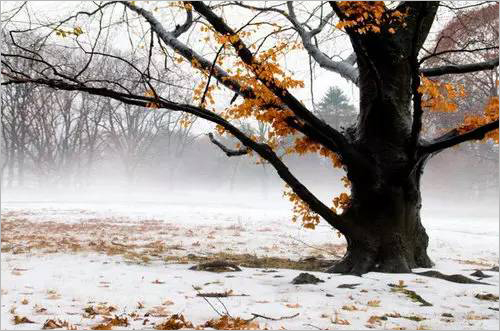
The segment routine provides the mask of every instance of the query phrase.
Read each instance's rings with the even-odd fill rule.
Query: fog
[[[32,169],[27,161],[23,182],[19,184],[19,178],[10,179],[6,170],[2,183],[2,204],[12,206],[30,205],[47,206],[57,204],[61,208],[72,206],[133,210],[164,209],[174,206],[188,209],[192,207],[223,208],[239,207],[253,209],[278,211],[284,215],[291,215],[292,204],[283,196],[284,184],[273,168],[266,164],[256,164],[256,157],[244,156],[229,158],[203,136],[199,136],[190,143],[180,156],[156,155],[162,162],[141,162],[131,178],[126,166],[114,158],[101,158],[90,172],[51,171],[40,177],[40,168],[34,164]],[[484,157],[489,146],[473,144],[442,153],[429,161],[422,180],[423,218],[456,217],[498,217],[498,160]],[[296,176],[322,200],[329,205],[334,197],[348,190],[342,186],[340,178],[346,174],[341,170],[333,168],[328,160],[315,155],[284,157],[285,161]],[[483,153],[471,153],[470,148],[482,147]],[[14,169],[13,174],[19,173]]]

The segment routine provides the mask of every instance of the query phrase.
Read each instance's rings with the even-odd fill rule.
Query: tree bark
[[[351,225],[349,230],[344,233],[348,243],[347,252],[343,259],[327,271],[337,273],[361,274],[371,271],[398,273],[410,272],[414,268],[428,268],[433,265],[427,254],[428,237],[420,219],[421,198],[419,185],[420,175],[420,169],[416,173],[406,178],[392,179],[388,176],[380,176],[386,180],[379,181],[376,185],[368,183],[361,184],[356,182],[352,187],[351,205],[343,217]],[[384,170],[380,168],[376,170]]]

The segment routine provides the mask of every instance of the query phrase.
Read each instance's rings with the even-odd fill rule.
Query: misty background
[[[165,204],[184,203],[196,205],[209,203],[222,205],[243,204],[260,208],[290,208],[290,204],[282,196],[284,185],[273,169],[253,156],[228,157],[209,141],[204,130],[196,127],[196,121],[186,122],[182,114],[170,111],[134,107],[78,92],[64,92],[26,85],[3,86],[2,95],[1,176],[3,202],[24,201],[79,201],[103,203],[117,201],[156,202]],[[423,177],[423,212],[442,212],[448,215],[477,215],[494,216],[498,214],[498,147],[490,143],[468,143],[442,153],[430,160]],[[346,190],[339,179],[346,174],[341,170],[333,168],[330,161],[318,155],[283,155],[285,161],[294,173],[329,205],[333,197]],[[347,126],[356,120],[357,107],[350,103],[341,89],[333,87],[318,101],[317,114],[336,127]],[[254,128],[243,127],[257,135],[265,135],[265,128]],[[218,137],[224,144],[235,147],[235,142],[228,138]],[[438,114],[441,121],[451,121],[445,114]]]

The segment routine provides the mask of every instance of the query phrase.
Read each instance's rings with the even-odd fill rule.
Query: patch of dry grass
[[[281,268],[314,271],[321,271],[333,264],[335,260],[328,260],[321,257],[311,257],[301,260],[295,260],[273,256],[258,256],[250,254],[238,254],[227,251],[221,252],[213,251],[217,248],[196,240],[197,235],[190,229],[185,229],[178,225],[164,222],[160,220],[151,220],[131,221],[127,219],[114,218],[90,219],[72,223],[68,223],[52,221],[33,221],[23,218],[24,214],[9,213],[2,215],[1,230],[2,252],[16,254],[41,253],[39,254],[92,252],[112,256],[121,256],[127,263],[147,264],[155,259],[170,263],[191,263],[196,264],[218,260],[227,260],[239,266],[251,268]],[[220,231],[232,231],[218,236],[232,236],[237,232],[239,236],[247,230],[240,225],[233,225],[220,229]],[[191,254],[194,246],[204,252],[211,251],[208,255],[202,256]],[[219,233],[212,228],[206,227],[207,234],[215,237]],[[323,248],[338,251],[346,248],[338,245]],[[180,242],[172,242],[179,239],[179,233],[182,238],[187,239]],[[275,246],[270,252],[276,251],[279,246]]]

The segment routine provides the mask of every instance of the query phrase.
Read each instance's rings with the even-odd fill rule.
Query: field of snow
[[[430,237],[429,254],[436,265],[432,269],[447,274],[461,274],[478,281],[470,274],[479,269],[491,277],[480,280],[489,284],[461,284],[414,274],[390,274],[370,273],[360,277],[325,274],[319,266],[309,272],[324,281],[315,285],[295,285],[290,282],[314,261],[335,260],[344,253],[345,243],[329,226],[321,225],[314,231],[306,230],[291,222],[288,209],[282,206],[257,208],[244,203],[223,206],[216,203],[190,205],[174,199],[168,202],[74,202],[70,201],[2,202],[1,309],[1,329],[75,328],[80,329],[155,329],[174,325],[195,328],[222,327],[220,315],[228,315],[245,328],[300,329],[498,329],[499,317],[498,307],[499,273],[494,271],[483,271],[498,265],[499,226],[497,217],[433,217],[433,213],[424,214],[424,223]],[[255,264],[236,272],[213,272],[189,270],[192,265],[214,256],[236,259],[238,265]],[[416,294],[433,306],[421,304],[412,293]],[[183,315],[185,322],[171,318],[173,314]],[[253,320],[247,323],[236,318]]]

